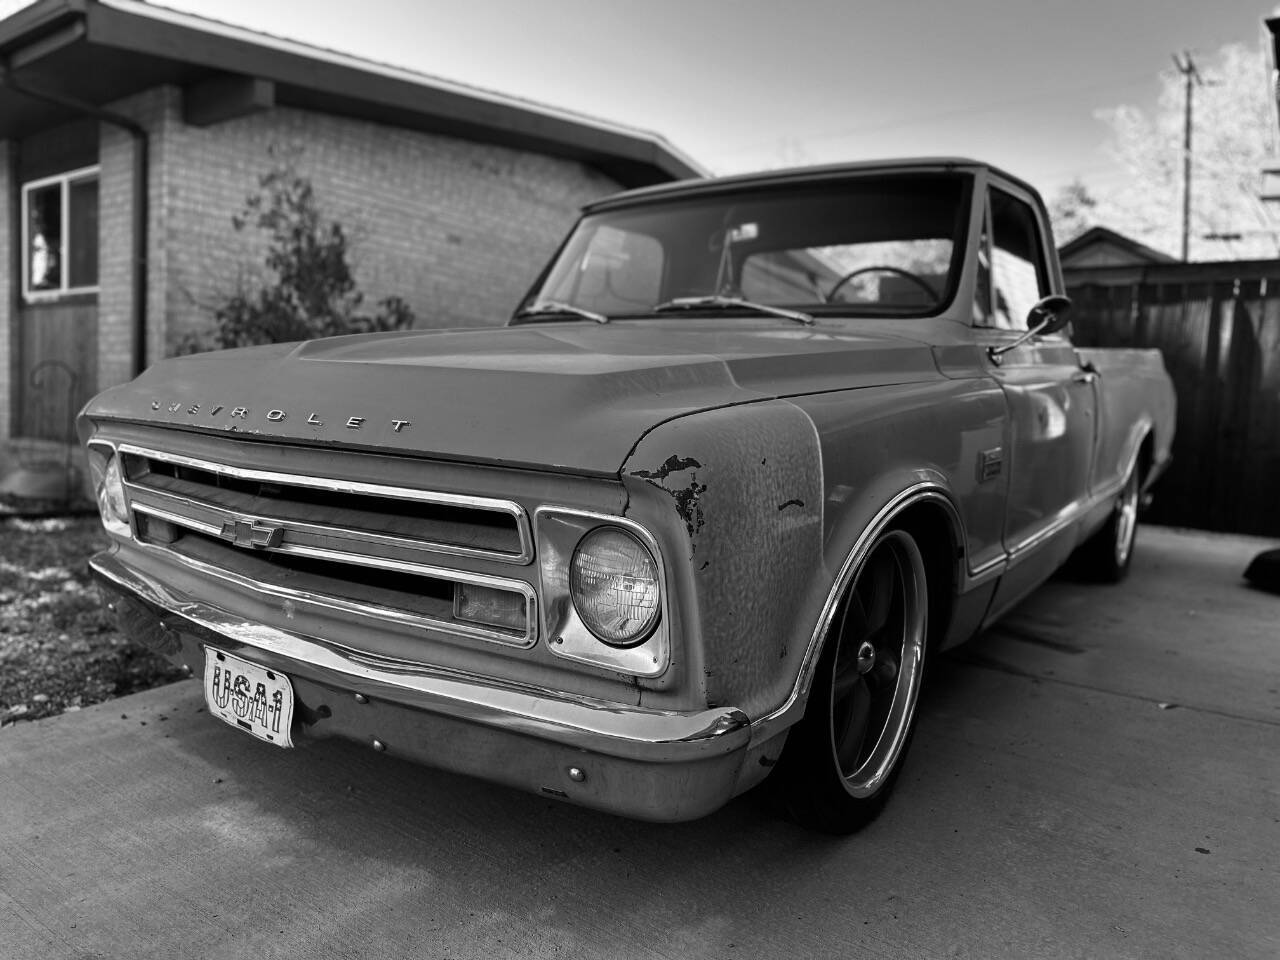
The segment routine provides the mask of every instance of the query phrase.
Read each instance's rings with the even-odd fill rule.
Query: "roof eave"
[[[0,21],[0,53],[7,54],[14,49],[38,40],[72,20],[84,16],[87,0],[37,0],[37,2],[22,8]]]
[[[330,51],[132,0],[39,0],[0,21],[0,54],[21,77],[20,57],[79,23],[76,45],[117,56],[169,64],[171,70],[219,72],[273,81],[281,92],[279,103],[323,109],[330,105],[336,112],[388,123],[571,158],[595,167],[627,188],[704,175],[705,171],[657,135],[601,120]],[[67,68],[58,75],[72,78],[77,71]],[[38,63],[39,52],[27,56]]]

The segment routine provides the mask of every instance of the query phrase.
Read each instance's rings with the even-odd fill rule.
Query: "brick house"
[[[323,214],[342,223],[352,240],[356,276],[368,304],[393,294],[406,300],[422,326],[502,324],[583,203],[616,190],[702,174],[701,169],[654,135],[130,0],[37,0],[0,20],[0,217],[0,336],[0,438],[65,439],[75,410],[97,391],[130,378],[211,318],[210,305],[262,259],[249,233],[236,233],[230,221],[282,150],[311,181]]]

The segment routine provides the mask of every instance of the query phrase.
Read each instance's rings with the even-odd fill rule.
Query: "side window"
[[[1037,219],[1031,206],[997,189],[992,189],[990,196],[992,234],[991,265],[993,300],[989,311],[990,325],[1000,329],[1024,330],[1028,313],[1034,304],[1049,292],[1047,276]]]
[[[975,295],[973,322],[980,326],[994,326],[991,305],[991,266],[990,217],[989,212],[984,213],[982,230],[977,254],[978,266],[977,289]]]

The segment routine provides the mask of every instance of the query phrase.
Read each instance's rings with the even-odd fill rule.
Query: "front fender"
[[[724,408],[668,422],[643,437],[621,470],[637,519],[664,503],[679,547],[669,566],[682,615],[673,644],[685,648],[683,664],[703,684],[708,703],[739,707],[754,721],[766,717],[783,727],[798,717],[821,640],[823,618],[842,574],[870,529],[925,499],[933,505],[939,530],[955,546],[953,587],[968,590],[977,564],[999,554],[1006,475],[982,479],[977,473],[981,453],[1002,445],[1005,425],[1000,391],[987,383],[944,382],[872,388]]]
[[[622,477],[634,503],[665,499],[676,516],[681,555],[668,558],[669,573],[684,615],[673,645],[684,648],[687,668],[700,672],[708,704],[732,704],[753,717],[761,715],[786,698],[798,673],[812,614],[823,580],[823,474],[820,444],[813,423],[803,411],[786,400],[775,400],[711,411],[669,422],[646,434],[623,466]]]

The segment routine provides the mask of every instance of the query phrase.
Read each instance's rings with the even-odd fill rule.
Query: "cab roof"
[[[962,157],[917,157],[913,158],[893,158],[763,171],[712,178],[687,179],[618,193],[582,207],[585,213],[676,197],[711,195],[744,187],[819,182],[872,172],[906,172],[930,170],[943,170],[973,173],[985,171],[1016,185],[1038,196],[1038,191],[1024,180],[986,162]]]

